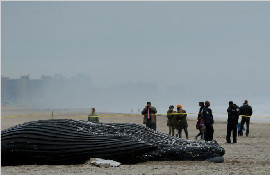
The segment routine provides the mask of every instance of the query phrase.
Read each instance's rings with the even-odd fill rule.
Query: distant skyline
[[[13,78],[18,78],[22,75],[30,74],[31,78],[36,79],[44,75],[62,74],[67,77],[72,77],[78,74],[83,74],[91,77],[92,82],[95,87],[105,88],[116,87],[122,84],[135,83],[149,83],[157,85],[160,97],[145,94],[145,99],[156,99],[167,103],[181,99],[187,100],[205,98],[214,99],[219,96],[227,99],[237,97],[241,98],[270,97],[270,50],[270,2],[165,2],[1,2],[2,6],[2,36],[1,75]],[[128,92],[124,94],[135,99],[134,92]]]

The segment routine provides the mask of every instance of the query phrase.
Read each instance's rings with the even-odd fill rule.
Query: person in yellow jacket
[[[95,112],[95,108],[91,108],[91,112],[88,116],[88,121],[95,122],[99,122],[99,118],[98,118],[96,113]]]

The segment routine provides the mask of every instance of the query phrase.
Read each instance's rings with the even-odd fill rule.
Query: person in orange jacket
[[[178,104],[180,105],[177,105],[177,113],[179,113],[175,115],[176,120],[177,124],[176,128],[178,131],[178,136],[181,138],[182,135],[181,135],[183,128],[186,136],[186,139],[188,139],[188,133],[187,129],[188,125],[186,117],[187,117],[186,111],[182,109],[182,105]]]

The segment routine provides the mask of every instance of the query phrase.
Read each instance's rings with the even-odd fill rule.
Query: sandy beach
[[[1,167],[1,173],[4,175],[24,175],[65,174],[79,174],[83,175],[96,174],[115,174],[119,175],[134,174],[156,174],[212,174],[268,174],[270,170],[270,140],[269,136],[270,130],[269,123],[256,123],[251,120],[249,137],[244,136],[237,139],[237,144],[225,144],[226,130],[226,118],[215,120],[214,129],[214,139],[226,150],[224,163],[213,163],[206,161],[153,161],[145,162],[133,165],[121,165],[120,167],[102,168],[96,167],[88,163],[77,165],[43,165],[13,166]],[[33,110],[22,108],[12,108],[2,107],[1,126],[1,130],[5,129],[18,124],[30,121],[51,119],[51,111],[45,111]],[[100,122],[107,123],[135,123],[142,124],[142,115],[136,115],[130,116],[127,114],[100,114]],[[59,119],[61,118],[79,120],[87,120],[87,115],[89,111],[85,110],[70,110],[62,110],[54,111],[54,119]],[[188,126],[189,138],[193,140],[198,131],[195,127],[196,120],[196,116],[188,116]],[[168,133],[168,128],[166,124],[167,117],[163,116],[157,116],[157,130],[161,132]]]

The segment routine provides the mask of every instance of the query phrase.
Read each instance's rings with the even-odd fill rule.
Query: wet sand
[[[268,174],[270,171],[270,136],[269,138],[270,128],[269,123],[255,123],[251,120],[249,137],[244,136],[238,138],[238,144],[225,144],[226,130],[226,118],[220,118],[219,120],[215,119],[214,130],[214,139],[226,150],[224,163],[213,163],[205,161],[153,161],[145,162],[133,165],[121,165],[120,167],[102,168],[96,167],[88,163],[77,165],[43,165],[13,166],[1,167],[1,173],[4,175],[26,174],[24,175],[65,174],[78,174],[82,175],[97,174],[113,174],[117,175],[138,174],[142,175],[145,174],[200,174]],[[5,129],[18,124],[35,120],[44,120],[51,119],[51,111],[34,111],[29,109],[19,108],[18,109],[2,107],[1,130]],[[109,117],[100,117],[100,122],[109,123],[135,123],[142,124],[142,116],[129,116],[126,114],[99,114],[102,116],[111,116]],[[60,111],[54,111],[54,119],[62,118],[78,120],[87,120],[88,110],[62,110]],[[193,140],[198,131],[195,127],[196,120],[196,116],[188,116],[188,125],[189,139]],[[157,130],[161,132],[168,133],[168,129],[165,116],[157,116]]]

